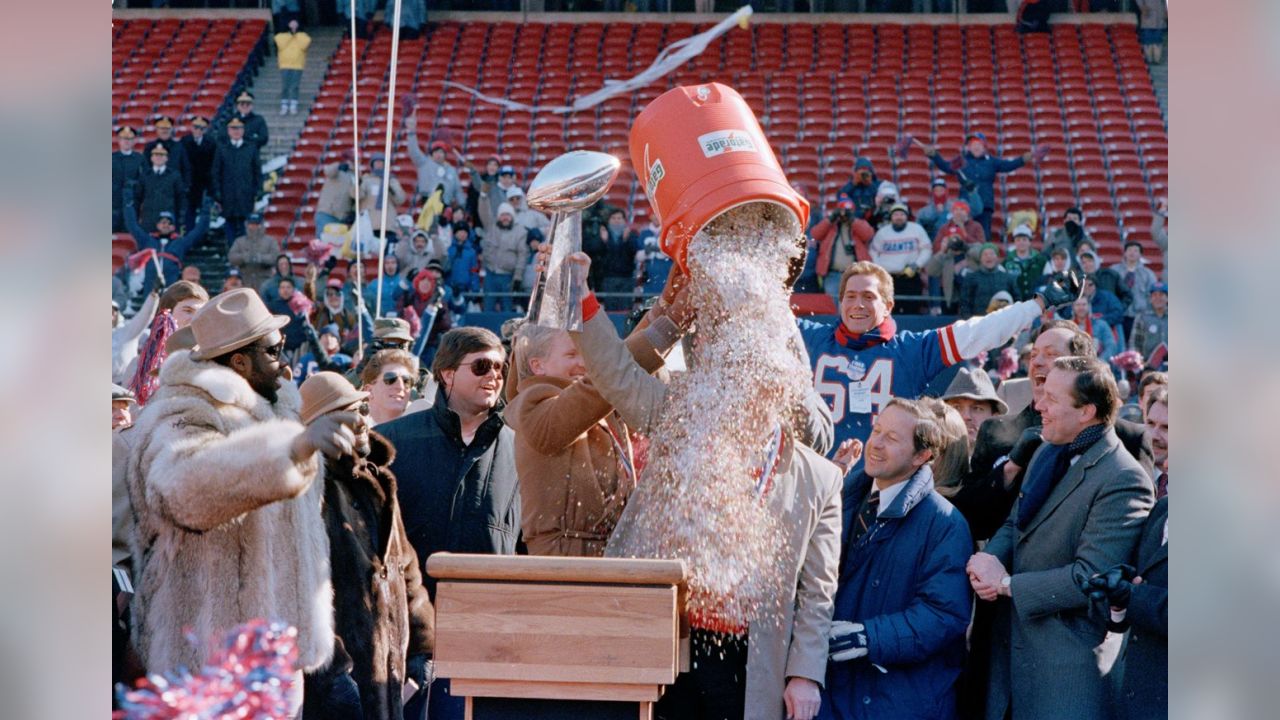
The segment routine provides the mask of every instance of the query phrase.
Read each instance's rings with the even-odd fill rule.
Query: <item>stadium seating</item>
[[[361,158],[383,151],[388,104],[412,96],[418,107],[420,140],[435,136],[453,142],[477,165],[496,152],[517,166],[521,184],[553,156],[573,148],[601,149],[623,158],[624,172],[607,197],[642,221],[649,210],[628,159],[628,124],[650,99],[677,85],[719,80],[737,89],[756,112],[782,164],[818,206],[829,204],[848,177],[856,153],[872,157],[882,178],[895,180],[912,204],[923,203],[933,171],[918,150],[904,161],[891,161],[887,149],[905,132],[954,154],[969,131],[986,132],[997,153],[1014,157],[1037,143],[1050,143],[1053,152],[1043,164],[1006,175],[996,184],[996,222],[1014,210],[1034,208],[1056,225],[1064,208],[1080,204],[1105,261],[1117,261],[1124,238],[1150,241],[1150,212],[1156,198],[1167,192],[1168,134],[1132,24],[1056,25],[1051,34],[1018,35],[1011,25],[759,24],[723,35],[704,52],[653,85],[571,115],[508,109],[480,100],[446,81],[528,105],[557,106],[602,87],[607,80],[628,78],[650,64],[664,46],[710,27],[692,24],[444,23],[431,25],[423,38],[400,42],[397,88],[389,88],[390,34],[384,30],[353,48],[359,61],[358,110]],[[351,44],[346,40],[334,56],[301,140],[271,200],[277,216],[288,225],[290,248],[295,250],[316,235],[311,218],[322,181],[320,164],[341,158],[352,147]],[[391,167],[407,189],[416,181],[402,131],[397,134]],[[1147,254],[1158,270],[1158,254]]]
[[[113,20],[112,63],[112,89],[113,131],[124,125],[133,126],[150,140],[154,116],[169,115],[182,127],[191,116],[202,115],[216,122],[220,115],[229,115],[233,96],[247,86],[266,49],[266,19],[188,19],[164,18],[153,20],[147,19]]]

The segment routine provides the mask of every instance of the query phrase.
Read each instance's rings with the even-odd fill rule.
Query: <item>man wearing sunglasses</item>
[[[374,428],[396,448],[391,468],[397,479],[399,500],[408,538],[423,566],[424,582],[434,601],[435,581],[425,574],[425,564],[431,554],[441,551],[504,555],[515,554],[520,531],[521,501],[516,469],[513,431],[507,427],[498,406],[506,374],[506,356],[499,337],[483,327],[461,327],[443,334],[431,369],[438,386],[435,402],[429,410],[407,414]],[[447,681],[436,681],[430,694],[429,718],[461,718],[465,714],[462,698],[449,694]]]
[[[321,514],[322,483],[315,483],[320,463],[318,453],[335,457],[352,452],[359,415],[333,412],[304,427],[299,421],[300,395],[280,361],[286,317],[271,315],[255,291],[245,288],[218,295],[196,314],[188,328],[195,343],[188,350],[174,350],[161,368],[159,386],[139,421],[127,480],[136,522],[131,541],[137,559],[134,642],[148,670],[160,673],[198,666],[208,657],[208,644],[228,629],[255,618],[268,617],[297,627],[298,671],[312,671],[327,664],[334,651],[332,608],[310,600],[331,594],[328,542]],[[290,693],[291,718],[302,704],[301,682]]]
[[[403,697],[425,686],[427,661],[433,646],[434,613],[422,580],[418,559],[406,536],[396,492],[397,482],[389,467],[394,451],[388,440],[370,429],[371,397],[334,372],[322,371],[310,376],[301,386],[301,421],[309,425],[332,413],[353,413],[361,418],[354,428],[355,441],[350,452],[324,460],[323,475],[324,494],[323,513],[329,537],[334,594],[335,631],[351,663],[340,662],[339,653],[330,667],[307,677],[305,716],[310,717],[313,706],[317,717],[352,717],[335,710],[362,706],[364,718],[401,717]],[[411,711],[403,713],[405,717],[416,717]]]
[[[361,372],[362,389],[369,394],[370,417],[372,424],[379,425],[396,419],[403,415],[412,397],[412,392],[417,385],[418,373],[418,359],[403,349],[386,349],[377,352]]]

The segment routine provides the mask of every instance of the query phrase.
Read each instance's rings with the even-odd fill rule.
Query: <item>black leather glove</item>
[[[1080,279],[1073,271],[1069,271],[1052,276],[1048,283],[1036,290],[1036,295],[1042,298],[1046,310],[1055,309],[1069,305],[1082,295],[1083,287]]]
[[[1132,587],[1131,580],[1136,571],[1134,567],[1126,564],[1118,564],[1100,573],[1095,574],[1082,584],[1082,589],[1093,601],[1098,602],[1105,600],[1109,607],[1121,609],[1126,609],[1130,599]]]
[[[831,661],[840,662],[866,657],[868,653],[868,640],[864,626],[860,623],[844,621],[833,621],[829,631],[829,657]]]
[[[1033,455],[1042,443],[1041,428],[1037,426],[1028,428],[1024,431],[1009,453],[1009,460],[1023,468],[1028,467]]]

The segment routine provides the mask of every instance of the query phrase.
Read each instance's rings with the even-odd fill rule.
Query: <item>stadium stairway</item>
[[[255,80],[252,90],[256,99],[256,109],[267,121],[270,132],[270,139],[262,155],[263,162],[291,152],[306,123],[310,108],[319,91],[329,65],[344,36],[344,29],[332,27],[317,27],[308,31],[313,40],[308,51],[308,62],[300,82],[298,111],[296,115],[280,116],[279,112],[282,84],[280,74],[276,65],[273,37],[267,38],[272,52]]]
[[[1152,78],[1154,90],[1164,116],[1166,128],[1168,124],[1168,47],[1165,51],[1164,62],[1158,65],[1154,65],[1148,64]]]

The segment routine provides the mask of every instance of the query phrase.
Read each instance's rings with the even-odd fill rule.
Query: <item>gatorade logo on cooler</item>
[[[649,147],[646,143],[644,153],[644,162],[648,167],[648,171],[646,179],[646,192],[648,197],[653,201],[656,197],[655,192],[659,183],[665,176],[665,170],[660,159],[655,159],[650,165],[649,160]],[[651,202],[654,212],[655,217],[659,216],[656,202]]]
[[[710,158],[718,156],[727,152],[741,151],[758,152],[755,144],[749,135],[740,130],[729,130],[710,133],[699,136],[698,140],[705,157]]]

